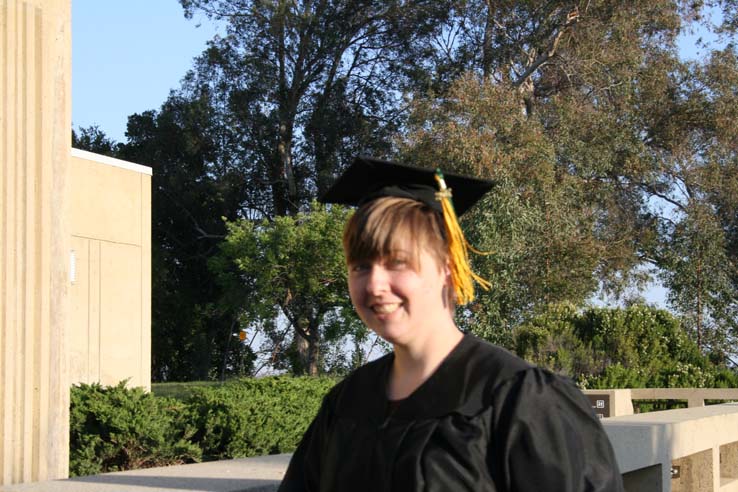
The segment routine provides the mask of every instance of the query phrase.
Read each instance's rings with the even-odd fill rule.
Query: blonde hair
[[[444,265],[448,258],[448,250],[445,233],[440,214],[421,202],[405,198],[389,197],[382,197],[365,204],[358,209],[345,225],[343,236],[343,245],[347,263],[351,264],[363,261],[371,261],[396,254],[400,247],[407,244],[406,239],[412,247],[410,261],[416,269],[421,248],[428,251],[440,267]]]

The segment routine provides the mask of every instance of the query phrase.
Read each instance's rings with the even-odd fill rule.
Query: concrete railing
[[[705,406],[705,400],[738,400],[738,389],[646,388],[644,389],[588,390],[584,391],[592,403],[593,410],[603,418],[602,422],[613,445],[628,492],[672,491],[677,492],[738,492],[738,403]],[[633,414],[633,400],[686,400],[689,408],[637,414]]]
[[[634,414],[632,400],[686,400],[688,408],[703,407],[706,400],[729,401],[738,401],[738,388],[708,388],[704,389],[698,388],[640,388],[636,389],[590,390],[582,391],[591,401],[593,410],[602,418]]]
[[[705,406],[705,400],[729,400],[738,401],[738,388],[709,388],[705,389],[685,388],[641,388],[637,389],[630,389],[632,400],[656,400],[660,399],[679,400],[687,400],[689,408]]]
[[[688,408],[606,418],[602,422],[613,446],[628,492],[738,492],[738,404],[732,403],[704,407]]]

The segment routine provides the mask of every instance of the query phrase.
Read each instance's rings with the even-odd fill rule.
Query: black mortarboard
[[[380,197],[389,196],[408,198],[420,201],[441,213],[441,203],[435,196],[439,190],[435,177],[436,171],[359,155],[319,200],[324,203],[333,203],[357,206]],[[490,181],[454,174],[444,173],[443,177],[453,196],[452,200],[456,214],[460,216],[477,202],[494,185]]]

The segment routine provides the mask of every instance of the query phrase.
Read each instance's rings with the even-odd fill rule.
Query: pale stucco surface
[[[71,124],[71,16],[69,0],[0,0],[0,484],[65,477],[68,469],[69,389],[67,367],[67,334],[69,311],[68,255],[70,238],[69,225],[69,153]]]
[[[142,166],[73,149],[71,163],[71,224],[74,273],[71,285],[71,315],[69,347],[70,382],[112,385],[127,379],[129,385],[150,388],[150,369],[151,229],[151,169]]]

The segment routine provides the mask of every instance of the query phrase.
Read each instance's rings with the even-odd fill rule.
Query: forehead
[[[445,259],[446,249],[440,216],[417,201],[397,198],[380,198],[361,207],[349,220],[344,231],[344,249],[349,262],[385,257],[402,251],[410,255],[414,260],[422,249],[426,249],[440,261]]]

